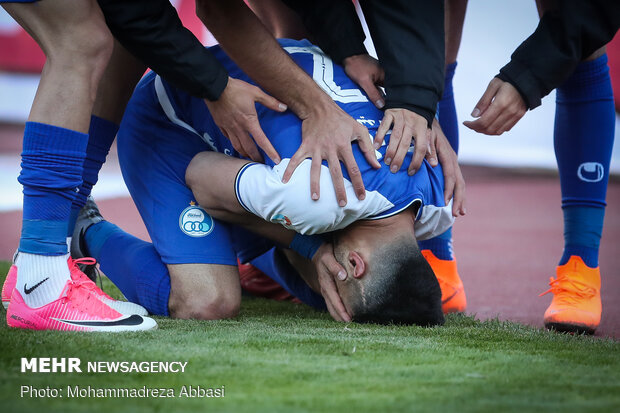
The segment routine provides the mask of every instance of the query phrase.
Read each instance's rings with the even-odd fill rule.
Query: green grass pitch
[[[336,411],[344,412],[531,411],[620,411],[620,343],[611,340],[557,334],[513,323],[496,321],[478,322],[471,316],[449,315],[445,327],[435,328],[342,324],[331,321],[329,316],[300,305],[245,298],[240,316],[233,320],[205,322],[158,319],[159,329],[151,332],[123,334],[91,334],[24,331],[9,329],[4,322],[0,323],[0,412],[180,412],[184,411],[273,412]],[[110,373],[20,373],[20,357],[80,357],[83,366],[89,361],[188,361],[185,373]],[[225,387],[224,398],[67,398],[20,398],[21,385],[31,385],[38,388],[75,386],[99,388],[172,388],[178,394],[182,386]],[[6,274],[8,263],[0,263],[0,274]],[[105,291],[115,291],[108,282]]]

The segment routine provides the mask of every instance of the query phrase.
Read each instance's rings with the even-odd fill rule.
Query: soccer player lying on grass
[[[366,162],[358,144],[353,144],[354,154],[367,190],[364,200],[356,199],[347,171],[321,166],[320,187],[328,189],[332,179],[344,179],[349,202],[339,206],[331,189],[319,196],[317,188],[309,188],[311,159],[303,160],[287,184],[281,180],[293,153],[302,145],[301,122],[292,113],[277,113],[258,105],[258,116],[262,127],[283,160],[277,165],[265,156],[265,164],[251,163],[241,158],[228,139],[220,133],[203,102],[171,87],[153,72],[142,79],[129,104],[118,135],[119,158],[125,180],[154,244],[136,239],[100,217],[93,203],[84,210],[73,235],[82,252],[98,259],[104,272],[130,300],[142,303],[151,313],[182,318],[216,319],[235,316],[241,304],[237,256],[245,263],[272,249],[252,262],[301,300],[316,307],[327,307],[334,319],[343,320],[437,324],[443,322],[440,288],[430,267],[419,252],[416,239],[437,235],[452,226],[452,207],[445,206],[442,170],[425,162],[415,175],[409,176],[406,166],[392,174],[386,165],[376,170]],[[383,115],[344,73],[310,43],[284,40],[281,45],[331,96],[348,113],[375,133]],[[233,76],[252,82],[217,47],[210,49]],[[289,261],[264,238],[248,235],[241,225],[301,254],[304,258],[287,253]],[[456,164],[446,165],[454,171],[462,191],[462,178]],[[380,160],[385,154],[388,140],[375,154]],[[326,239],[295,234],[330,234]],[[456,199],[455,211],[461,207],[462,200]]]

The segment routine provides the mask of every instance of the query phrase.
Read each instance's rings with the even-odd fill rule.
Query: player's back
[[[284,39],[278,41],[295,62],[347,113],[368,128],[373,137],[383,115],[367,98],[359,88],[345,73],[341,66],[336,65],[316,46],[305,40],[300,41]],[[196,130],[200,136],[206,133],[216,144],[216,150],[230,146],[229,142],[221,133],[201,99],[195,98],[184,92],[173,87],[161,79],[155,80],[155,74],[151,74],[141,82],[160,83],[157,98],[164,107],[167,102],[162,102],[161,91],[167,94],[163,98],[168,100],[174,113],[168,114],[170,119],[175,117]],[[270,140],[282,158],[292,157],[301,143],[301,122],[297,116],[289,110],[284,114],[270,110],[257,103],[257,112],[262,129]],[[235,64],[218,45],[208,48],[228,71],[229,76],[255,85],[257,84]],[[363,156],[357,149],[354,153],[356,157],[363,161]],[[269,159],[265,156],[266,163],[272,164]],[[234,157],[239,155],[233,152]]]

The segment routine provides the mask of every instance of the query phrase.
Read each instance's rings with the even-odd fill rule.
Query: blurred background
[[[500,3],[489,0],[472,0],[468,7],[454,85],[456,105],[460,122],[470,119],[470,114],[489,82],[502,66],[509,61],[510,54],[536,27],[538,18],[534,1],[506,0]],[[529,113],[509,132],[497,137],[482,136],[460,124],[461,141],[459,158],[463,164],[542,169],[552,171],[556,169],[552,138],[555,107],[555,91],[543,100],[542,106]],[[38,82],[40,70],[44,62],[44,57],[35,42],[0,8],[0,127],[3,131],[13,125],[22,125],[26,120]],[[16,179],[19,161],[6,153],[8,148],[20,147],[14,142],[4,142],[20,138],[0,131],[0,191],[0,212],[19,208],[21,203],[20,189]],[[207,45],[216,44],[215,40],[195,16],[194,0],[177,0],[172,2],[186,25]],[[118,196],[126,193],[121,179],[117,176],[107,176],[112,170],[105,168],[106,177],[94,191],[100,197]],[[615,90],[620,91],[620,35],[608,49]],[[620,175],[620,151],[615,144],[611,165],[611,174]],[[616,116],[616,131],[620,130],[620,116]],[[366,45],[370,51],[375,51],[369,38]]]

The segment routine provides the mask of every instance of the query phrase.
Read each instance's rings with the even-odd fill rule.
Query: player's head
[[[381,221],[360,221],[334,235],[334,253],[337,260],[346,269],[348,276],[345,281],[337,281],[338,290],[345,306],[354,321],[360,322],[410,324],[429,326],[443,324],[444,320],[441,304],[441,290],[432,269],[419,250],[413,231],[413,222],[409,228],[405,225],[385,227],[381,225]],[[371,231],[372,226],[377,226],[377,231]]]

